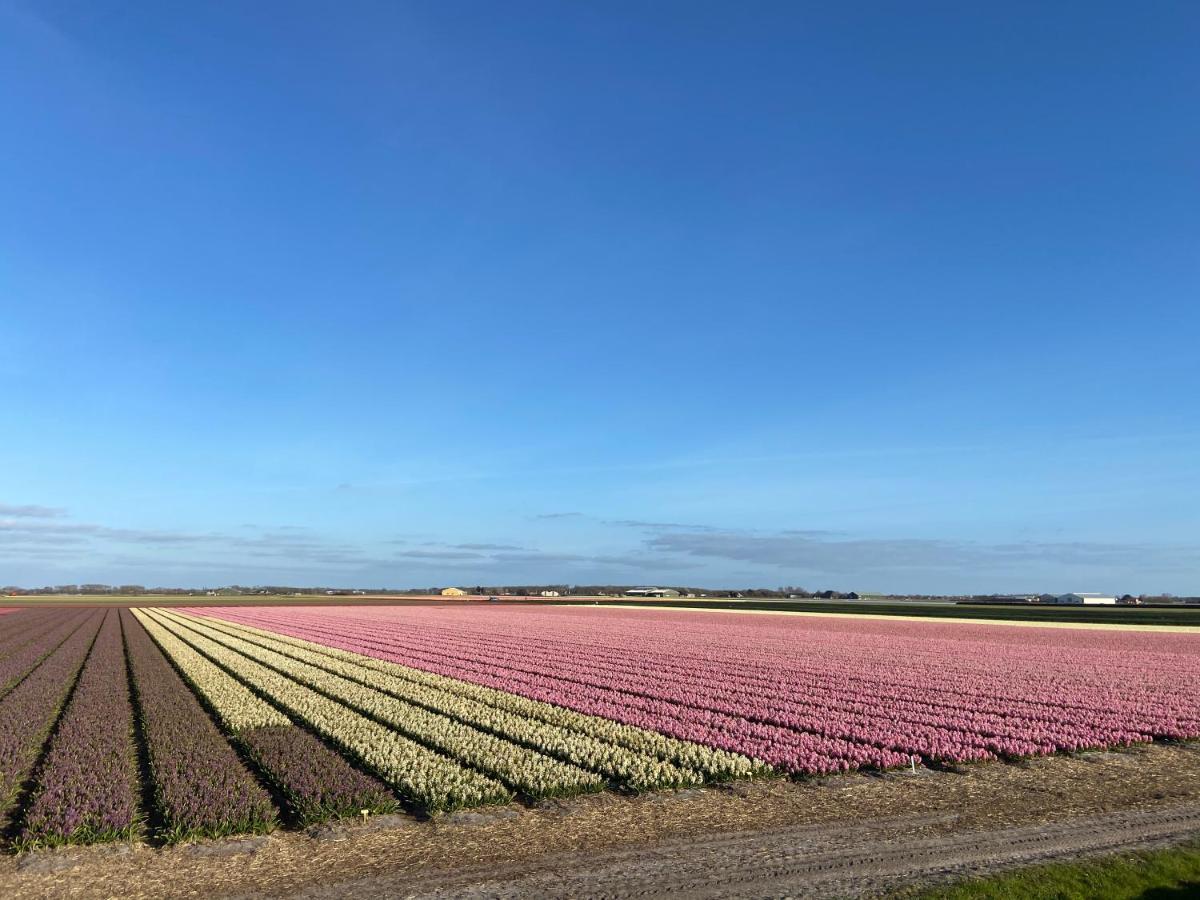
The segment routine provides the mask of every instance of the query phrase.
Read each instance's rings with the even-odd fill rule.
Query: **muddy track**
[[[817,898],[871,895],[909,883],[984,872],[1033,862],[1166,845],[1200,834],[1200,806],[1191,803],[1179,806],[1090,816],[1053,824],[898,838],[906,828],[918,833],[924,826],[953,824],[955,815],[877,821],[840,828],[809,826],[667,842],[651,848],[629,848],[601,853],[555,855],[541,860],[532,873],[529,865],[504,869],[490,867],[414,880],[382,877],[361,879],[299,892],[297,897],[324,898],[351,896],[440,898],[505,898],[552,897],[629,898],[680,896],[703,898],[804,896]]]

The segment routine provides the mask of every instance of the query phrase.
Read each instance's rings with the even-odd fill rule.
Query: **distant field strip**
[[[638,611],[672,611],[685,610],[703,613],[746,615],[855,618],[867,620],[890,620],[958,624],[983,624],[1025,627],[1094,630],[1125,630],[1134,632],[1200,634],[1200,608],[1184,606],[1168,608],[1122,607],[1112,617],[1114,621],[1101,620],[1112,608],[1079,608],[1063,607],[1050,611],[1045,608],[949,606],[944,610],[931,611],[928,607],[918,613],[893,606],[888,612],[871,612],[871,605],[825,608],[790,608],[784,603],[762,606],[715,600],[709,605],[696,601],[656,604],[646,602],[604,603],[571,603],[579,609],[618,609]]]

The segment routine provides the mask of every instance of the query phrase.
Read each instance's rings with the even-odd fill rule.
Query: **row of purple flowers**
[[[145,744],[155,806],[160,822],[160,836],[168,841],[197,837],[270,830],[276,823],[276,811],[270,797],[241,762],[236,752],[128,609],[120,612],[124,632],[134,693]]]
[[[75,627],[55,651],[6,694],[0,702],[0,827],[7,827],[15,810],[21,787],[35,763],[60,709],[82,666],[99,628],[103,614],[97,612],[86,615],[81,623],[72,618]]]
[[[52,611],[45,611],[51,614],[30,616],[31,622],[24,616],[13,616],[18,629],[11,631],[6,627],[4,640],[0,642],[0,696],[4,695],[15,686],[92,614],[85,612],[54,616]]]
[[[70,702],[61,718],[39,775],[38,784],[28,805],[18,839],[18,846],[50,845],[116,839],[131,835],[138,823],[136,756],[133,743],[133,726],[120,624],[116,610],[109,610],[105,617]]]
[[[14,650],[24,647],[27,641],[45,631],[48,627],[66,621],[61,611],[41,609],[39,610],[6,610],[3,615],[12,615],[12,619],[0,619],[3,627],[0,631],[0,660],[7,659]],[[86,616],[83,611],[76,616]]]
[[[249,729],[237,733],[235,737],[285,801],[296,824],[306,825],[334,818],[359,815],[360,811],[389,812],[397,808],[396,798],[382,783],[352,767],[347,761],[311,734],[293,725],[283,726],[276,725]]]

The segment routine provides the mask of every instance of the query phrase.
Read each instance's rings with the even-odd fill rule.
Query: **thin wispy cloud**
[[[471,560],[482,560],[488,558],[485,554],[466,550],[416,550],[400,551],[395,554],[397,558],[442,561]]]
[[[1089,542],[1053,542],[989,543],[907,538],[835,539],[818,532],[783,532],[771,534],[735,531],[696,533],[679,531],[656,534],[646,541],[646,548],[660,553],[684,555],[706,559],[745,562],[792,571],[844,575],[930,571],[956,572],[978,570],[994,573],[1049,564],[1062,567],[1149,567],[1155,569],[1184,569],[1200,565],[1200,545],[1160,545]]]
[[[682,530],[706,532],[720,530],[708,525],[704,525],[634,520],[607,520],[605,524],[619,527],[650,530]]]
[[[62,508],[28,504],[12,504],[0,503],[0,518],[8,517],[13,518],[35,518],[39,519],[50,518],[58,518],[66,515],[66,510]]]
[[[98,553],[106,553],[118,548],[141,547],[156,554],[148,559],[160,558],[160,551],[186,552],[218,547],[230,553],[259,558],[268,557],[335,563],[355,562],[362,556],[354,546],[309,533],[308,529],[283,526],[273,530],[265,530],[253,535],[159,529],[144,529],[110,526],[97,523],[73,521],[48,516],[0,519],[0,547],[51,547],[68,545]]]
[[[1200,545],[1056,540],[972,541],[950,538],[860,537],[821,528],[745,529],[634,518],[591,521],[610,528],[608,546],[601,553],[506,542],[385,539],[355,542],[304,526],[260,526],[231,532],[122,527],[73,520],[55,507],[7,504],[0,520],[0,557],[11,562],[40,561],[62,568],[83,563],[127,567],[133,572],[200,572],[205,564],[232,573],[260,572],[262,580],[289,582],[280,573],[329,573],[321,582],[361,578],[367,583],[409,584],[426,580],[479,580],[494,583],[599,581],[626,583],[671,580],[670,573],[697,573],[697,579],[719,583],[732,574],[747,583],[814,578],[856,587],[866,582],[889,585],[905,583],[908,577],[960,584],[970,577],[982,591],[996,581],[1033,583],[1046,571],[1134,575],[1140,571],[1186,574],[1200,568]],[[549,520],[587,518],[581,512],[560,512],[535,517]]]

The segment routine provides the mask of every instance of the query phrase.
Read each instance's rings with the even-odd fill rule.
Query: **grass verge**
[[[1129,852],[1077,862],[1043,864],[985,878],[968,880],[932,889],[902,891],[891,895],[896,900],[1049,900],[1089,900],[1102,897],[1106,900],[1181,900],[1200,896],[1200,838],[1181,846],[1158,850]]]

